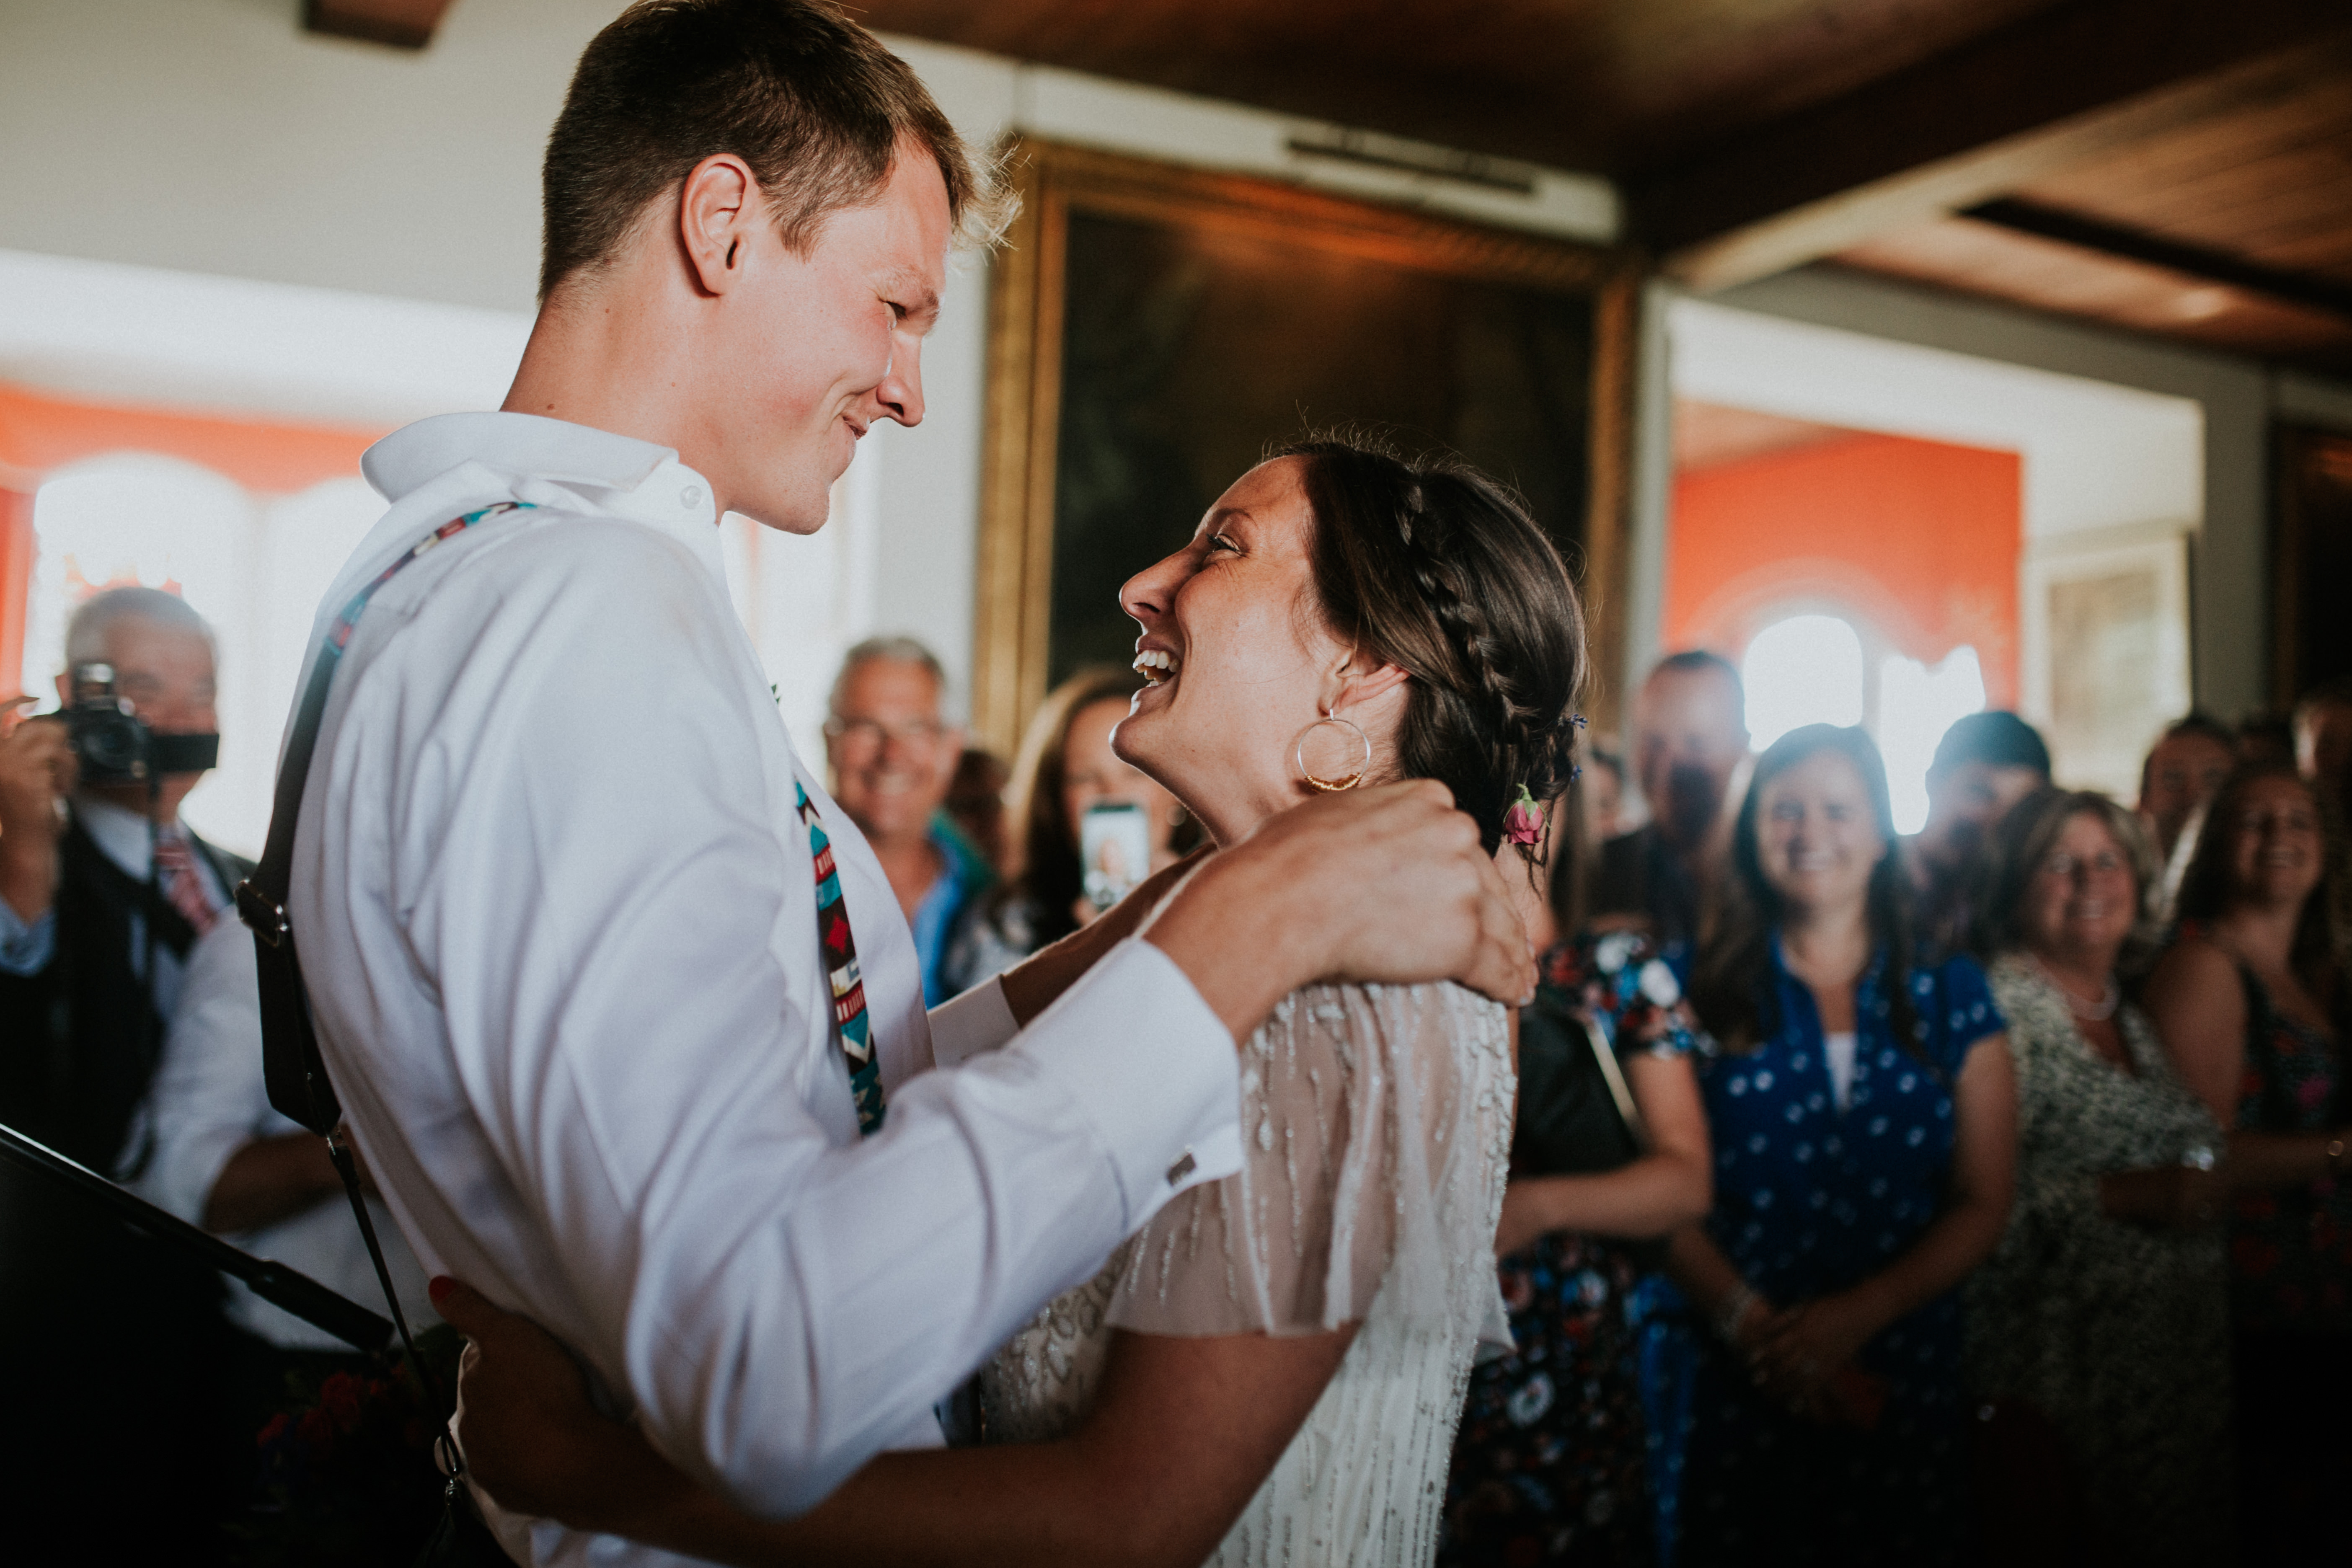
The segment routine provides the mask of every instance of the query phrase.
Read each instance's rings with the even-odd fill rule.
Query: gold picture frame
[[[971,719],[977,739],[1009,756],[1048,689],[1070,221],[1079,213],[1294,247],[1414,272],[1590,299],[1591,304],[1586,501],[1578,543],[1594,677],[1587,703],[1597,727],[1612,724],[1622,637],[1619,619],[1631,558],[1629,492],[1639,259],[1634,253],[1495,228],[1328,195],[1271,180],[1198,171],[1044,141],[1021,142],[1008,159],[1022,206],[992,268],[986,392],[987,426],[977,584]]]

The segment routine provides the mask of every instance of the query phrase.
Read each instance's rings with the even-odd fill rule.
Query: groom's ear
[[[683,180],[679,199],[679,235],[686,259],[703,292],[713,295],[725,294],[742,278],[753,236],[750,226],[764,221],[765,205],[756,178],[741,158],[722,153],[704,158]]]

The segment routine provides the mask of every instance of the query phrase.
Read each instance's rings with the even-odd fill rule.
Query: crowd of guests
[[[2352,1444],[2334,1418],[2352,1357],[2352,1183],[2339,1185],[2352,1129],[2339,1053],[2351,891],[2336,832],[2352,768],[2352,685],[2315,691],[2284,726],[2184,717],[2152,746],[2134,805],[2055,786],[2044,739],[2014,713],[1981,712],[1954,725],[1933,758],[1923,829],[1895,832],[1882,758],[1862,730],[1811,726],[1752,752],[1738,670],[1696,650],[1663,659],[1637,694],[1623,754],[1598,745],[1553,820],[1539,997],[1520,1014],[1520,1095],[1497,1260],[1516,1350],[1473,1373],[1446,1501],[1445,1563],[2265,1563],[2333,1543],[2327,1503],[2352,1477]],[[1181,808],[1110,749],[1138,677],[1084,669],[1056,689],[1029,727],[1001,795],[951,792],[958,767],[934,760],[927,833],[950,843],[898,889],[910,910],[955,885],[956,918],[916,929],[950,995],[1092,919],[1082,861],[1087,809],[1109,802],[1142,807],[1157,867],[1192,845]],[[951,734],[935,662],[897,641],[853,650],[827,731],[845,806],[865,812],[839,741],[862,718],[852,670],[879,659],[929,672],[915,734]],[[994,865],[991,882],[956,881],[974,860]],[[961,777],[1003,772],[967,751]],[[1621,832],[1636,790],[1647,818]]]
[[[1517,1129],[1496,1251],[1515,1349],[1473,1372],[1447,1493],[1444,1563],[2273,1562],[2328,1548],[2352,1446],[2337,1417],[2352,1372],[2352,1121],[2342,1047],[2352,895],[2338,830],[2352,773],[2352,685],[2313,692],[2286,731],[2185,717],[2151,748],[2135,806],[2054,786],[2042,738],[2012,713],[1963,719],[1935,754],[1925,828],[1896,833],[1881,756],[1860,729],[1801,728],[1753,754],[1735,668],[1696,650],[1664,658],[1637,692],[1622,756],[1597,744],[1551,821],[1538,997],[1520,1013]],[[189,1219],[368,1301],[373,1278],[320,1144],[270,1110],[260,1078],[252,949],[226,912],[242,865],[188,832],[177,811],[191,778],[153,792],[74,784],[55,727],[19,725],[0,746],[0,984],[18,1029],[0,1070],[0,1117]],[[949,998],[1090,921],[1119,890],[1200,842],[1173,796],[1117,755],[1110,740],[1142,678],[1128,668],[1081,669],[1051,694],[1009,765],[966,742],[940,660],[914,639],[887,637],[849,651],[823,731],[836,799],[870,841],[915,933],[928,1000]],[[6,1176],[11,1258],[75,1258],[70,1280],[11,1268],[6,1332],[52,1353],[8,1358],[12,1391],[98,1430],[115,1418],[89,1368],[108,1368],[148,1413],[133,1439],[173,1447],[250,1423],[289,1372],[342,1353],[309,1326],[129,1238],[90,1266],[79,1228]],[[211,634],[171,595],[123,589],[89,600],[68,632],[73,660],[106,663],[161,729],[211,729]],[[1149,855],[1106,887],[1086,825],[1106,809],[1140,822]],[[186,1471],[189,1496],[152,1499],[146,1536],[162,1550],[209,1477]],[[431,1319],[416,1265],[380,1220],[414,1318]]]
[[[2346,1185],[2344,847],[2337,835],[2352,749],[2352,687],[2323,688],[2294,710],[2289,756],[2264,725],[2252,743],[2201,714],[2171,725],[2149,752],[2137,808],[2053,784],[2042,739],[2013,714],[1984,712],[1955,724],[1934,757],[1924,830],[1895,832],[1882,760],[1863,731],[1812,725],[1749,757],[1738,672],[1711,654],[1664,660],[1633,704],[1629,763],[1651,820],[1582,854],[1576,833],[1556,832],[1550,890],[1558,931],[1537,1005],[1523,1012],[1518,1138],[1498,1251],[1517,1350],[1475,1373],[1449,1489],[1446,1563],[2284,1562],[2340,1550],[2332,1505],[2352,1476],[2352,1446],[2334,1420],[2352,1351],[2352,1186]],[[1561,1158],[1560,1131],[1610,1152],[1602,1169]],[[1588,832],[1606,819],[1587,801],[1558,820]],[[1626,1083],[1613,1143],[1602,1079]]]

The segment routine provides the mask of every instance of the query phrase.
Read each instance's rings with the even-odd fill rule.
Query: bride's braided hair
[[[1501,842],[1505,816],[1523,787],[1539,803],[1554,801],[1573,776],[1574,705],[1583,675],[1585,642],[1581,606],[1559,554],[1515,497],[1476,469],[1447,458],[1401,456],[1377,441],[1341,434],[1318,437],[1282,447],[1273,457],[1297,459],[1315,524],[1313,570],[1323,613],[1334,634],[1409,671],[1408,704],[1396,741],[1400,773],[1443,781],[1478,824],[1489,852]]]

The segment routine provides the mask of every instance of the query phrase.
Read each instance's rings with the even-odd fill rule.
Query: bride
[[[461,1434],[477,1484],[520,1510],[723,1563],[1427,1563],[1433,1551],[1452,1441],[1477,1341],[1506,1332],[1491,1260],[1516,1089],[1506,1010],[1457,986],[1320,985],[1290,995],[1244,1048],[1243,1171],[1176,1198],[1088,1284],[1056,1300],[995,1356],[978,1379],[985,1446],[878,1456],[814,1511],[789,1521],[754,1519],[669,1465],[632,1427],[594,1414],[580,1374],[552,1340],[461,1286],[436,1281],[442,1313],[469,1335]],[[1296,446],[1246,473],[1214,504],[1186,547],[1129,582],[1121,605],[1142,626],[1135,665],[1150,680],[1114,734],[1116,751],[1171,790],[1222,846],[1314,792],[1401,777],[1443,781],[1494,849],[1537,855],[1534,807],[1564,786],[1583,646],[1580,605],[1557,552],[1517,503],[1487,479],[1453,463],[1402,459],[1359,441],[1322,439]]]

